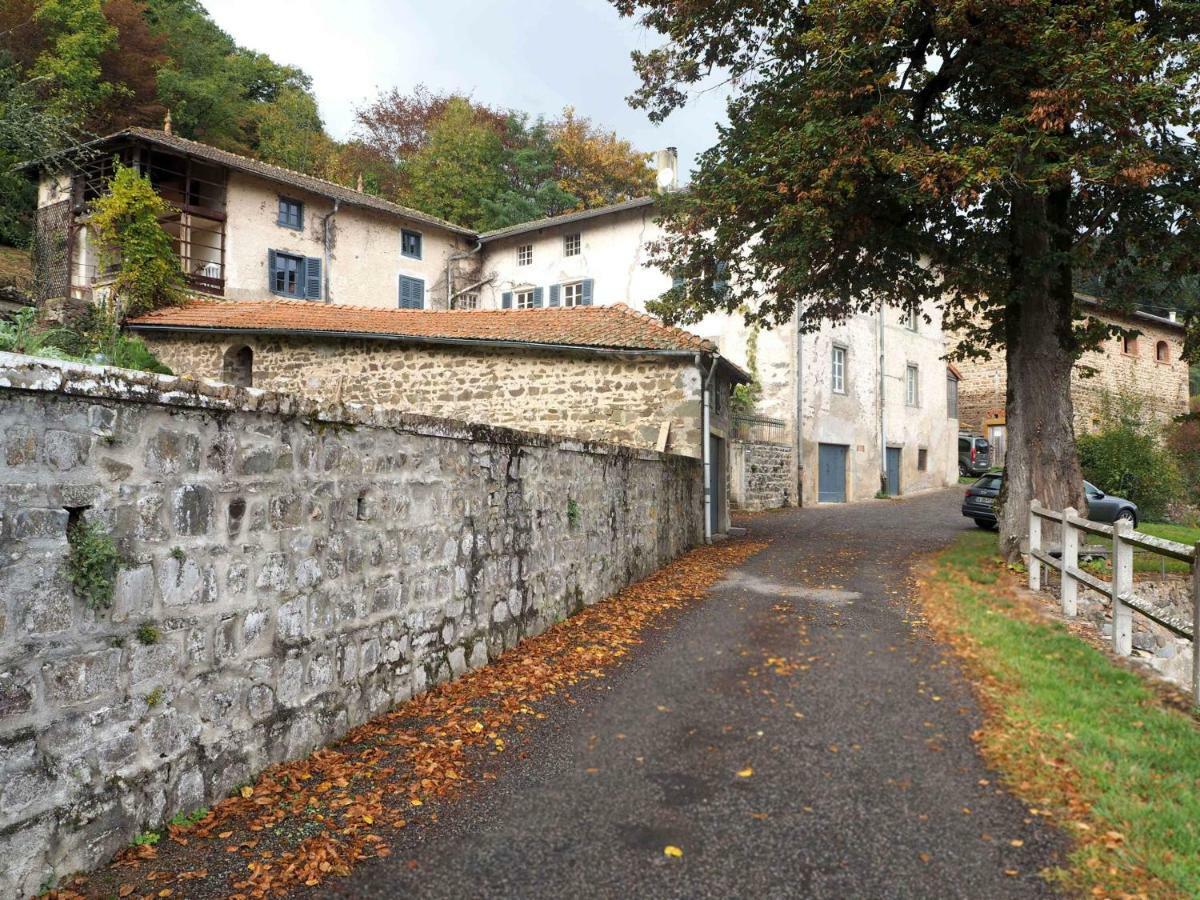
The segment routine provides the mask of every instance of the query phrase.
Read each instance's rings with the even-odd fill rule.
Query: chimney
[[[1168,311],[1168,320],[1174,323],[1178,321],[1177,315],[1177,311],[1173,308]]]
[[[655,163],[657,188],[661,192],[672,192],[678,189],[678,157],[677,148],[669,147],[655,152]]]
[[[171,111],[167,107],[163,124],[163,131],[167,134],[172,134],[172,124]]]

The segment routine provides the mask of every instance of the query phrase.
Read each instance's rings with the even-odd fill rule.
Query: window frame
[[[1124,335],[1122,338],[1122,354],[1128,356],[1137,358],[1139,355],[1139,341],[1137,335]]]
[[[918,333],[919,329],[918,314],[916,310],[905,310],[902,317],[901,323],[905,329],[913,333]]]
[[[278,195],[277,218],[276,225],[295,231],[303,231],[304,225],[304,202],[284,195]],[[285,205],[289,205],[294,208],[296,215],[296,224],[291,224],[289,215],[285,214]]]
[[[847,391],[846,381],[847,369],[848,350],[846,346],[834,343],[832,347],[830,360],[831,364],[831,389],[835,394],[845,395]]]
[[[533,263],[533,243],[519,245],[516,249],[517,263],[518,267],[531,266]]]
[[[947,417],[950,418],[958,419],[959,393],[959,379],[949,372],[947,374]]]
[[[307,299],[304,283],[307,264],[306,257],[291,253],[275,250],[274,255],[274,266],[271,273],[271,292],[275,295],[293,299]],[[286,260],[295,261],[295,292],[289,292],[278,287],[278,276],[280,272],[280,263]]]
[[[536,288],[532,287],[517,289],[513,291],[513,302],[512,309],[517,310],[536,308]],[[526,297],[529,299],[527,304],[521,300]]]
[[[917,460],[917,470],[920,472],[928,472],[928,448],[924,447],[918,447]]]
[[[420,260],[423,258],[423,233],[413,229],[401,228],[401,255],[406,258]],[[415,254],[407,251],[406,246],[406,240],[410,238],[415,238],[416,242],[416,250]]]
[[[563,235],[564,257],[573,257],[581,255],[582,243],[581,236],[581,232],[574,232]]]
[[[1164,340],[1158,340],[1155,346],[1155,359],[1157,363],[1168,364],[1171,362],[1170,353],[1170,347],[1168,342]]]
[[[580,281],[563,283],[561,286],[561,294],[560,303],[563,308],[572,308],[579,307],[584,305],[584,281]],[[569,302],[572,294],[574,295],[573,302]]]
[[[920,372],[918,364],[907,363],[905,374],[905,405],[914,408],[919,408],[921,399],[920,394]]]
[[[452,308],[456,310],[475,310],[479,308],[480,295],[478,291],[468,291],[457,295],[453,299],[452,304]]]

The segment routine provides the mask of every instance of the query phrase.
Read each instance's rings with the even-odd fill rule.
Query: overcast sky
[[[658,36],[619,16],[605,0],[248,0],[202,0],[213,18],[242,45],[268,53],[274,60],[302,67],[312,78],[326,127],[337,138],[348,136],[355,108],[373,98],[379,89],[397,86],[403,91],[422,83],[436,91],[461,90],[488,104],[554,117],[567,105],[648,151],[672,145],[679,148],[682,171],[687,173],[695,156],[716,141],[715,121],[724,117],[724,94],[704,93],[660,126],[651,125],[644,112],[631,109],[624,99],[638,86],[629,57],[630,50],[657,46]]]

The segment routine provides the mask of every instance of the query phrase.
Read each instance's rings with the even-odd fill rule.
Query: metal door
[[[848,447],[845,445],[819,444],[818,497],[819,502],[846,502],[846,463]]]
[[[891,496],[899,496],[901,492],[900,470],[901,466],[901,447],[886,447],[886,454],[887,493]]]

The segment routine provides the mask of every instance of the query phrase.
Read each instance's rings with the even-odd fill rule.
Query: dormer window
[[[578,233],[564,235],[564,256],[568,257],[577,256],[581,253],[581,234]]]
[[[295,230],[303,230],[303,203],[289,198],[280,197],[278,201],[278,215],[277,222],[279,226]]]

